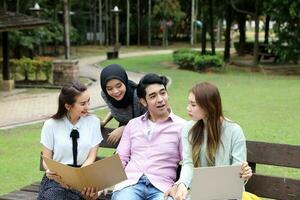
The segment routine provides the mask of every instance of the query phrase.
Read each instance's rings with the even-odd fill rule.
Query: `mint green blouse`
[[[216,153],[215,162],[215,166],[238,165],[245,161],[246,161],[246,144],[244,135],[241,127],[237,124],[227,119],[226,118],[223,122],[221,130],[221,142],[219,147]],[[195,123],[195,121],[188,121],[182,131],[182,140],[183,150],[182,154],[183,154],[182,168],[179,180],[178,179],[177,183],[183,183],[190,188],[193,175],[193,171],[192,148],[191,144],[189,143],[188,136],[189,131]],[[204,141],[200,151],[200,164],[203,168],[208,165],[206,159],[206,152],[207,134],[208,133],[204,132]]]

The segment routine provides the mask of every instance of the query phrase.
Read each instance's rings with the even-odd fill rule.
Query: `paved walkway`
[[[32,94],[24,93],[24,89],[16,89],[12,92],[8,93],[0,92],[0,129],[4,129],[20,125],[26,124],[44,120],[48,118],[57,111],[58,96],[59,92],[50,92],[39,94]],[[88,57],[79,59],[80,72],[80,76],[85,76],[97,80],[88,87],[88,90],[91,96],[91,101],[90,108],[94,109],[105,106],[105,103],[101,97],[100,93],[101,89],[100,87],[99,80],[100,70],[94,65],[100,62],[106,60],[106,56],[96,56],[94,57]],[[120,58],[139,56],[161,54],[168,54],[172,52],[172,50],[160,50],[156,51],[150,51],[136,52],[120,54]],[[140,73],[128,72],[129,78],[137,83],[143,74]]]

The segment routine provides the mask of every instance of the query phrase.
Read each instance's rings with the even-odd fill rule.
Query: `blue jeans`
[[[113,200],[163,200],[164,198],[164,193],[153,186],[145,175],[143,175],[139,180],[137,184],[130,186],[126,187],[121,190],[113,192],[112,199]],[[167,200],[173,200],[173,198],[169,196]]]

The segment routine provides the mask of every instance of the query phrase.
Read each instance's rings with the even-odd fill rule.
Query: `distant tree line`
[[[254,40],[253,52],[254,56],[253,64],[258,64],[259,44],[259,23],[263,21],[265,35],[263,43],[269,44],[270,29],[269,25],[270,21],[274,21],[273,31],[275,35],[275,39],[272,44],[273,51],[285,62],[291,61],[298,62],[300,51],[300,0],[294,0],[189,0],[110,0],[64,0],[68,2],[70,17],[70,40],[72,45],[93,44],[109,46],[115,43],[115,29],[113,8],[117,5],[121,11],[119,15],[120,21],[120,44],[125,45],[161,45],[166,46],[171,42],[181,41],[193,44],[201,43],[202,55],[207,53],[206,44],[210,43],[209,53],[215,54],[215,42],[224,39],[224,61],[230,61],[231,30],[233,24],[238,24],[239,38],[239,54],[243,55],[245,51],[245,46],[247,39]],[[49,53],[49,45],[52,53],[58,53],[58,45],[63,45],[63,0],[4,0],[0,9],[15,12],[19,12],[40,17],[49,20],[50,24],[45,27],[32,30],[16,31],[11,34],[9,39],[15,50],[13,53],[14,57],[22,57],[25,48],[29,54],[38,55]],[[246,20],[255,20],[255,38],[246,38]],[[34,6],[34,2],[38,2],[42,10],[38,13],[32,13],[29,8]],[[223,31],[224,20],[226,24]]]

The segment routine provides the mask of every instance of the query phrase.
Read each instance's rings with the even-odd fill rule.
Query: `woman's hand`
[[[53,172],[48,169],[46,171],[46,175],[48,179],[53,180],[58,183],[63,187],[67,189],[71,188],[67,185],[67,184],[62,181],[60,176],[55,172]]]
[[[85,187],[81,193],[84,198],[84,199],[89,200],[95,200],[101,195],[98,195],[98,193],[95,188],[91,187],[87,187],[86,189]]]
[[[165,193],[164,191],[164,200],[167,200],[168,196],[170,196],[174,198],[177,190],[177,185],[173,185],[173,186],[169,188]]]
[[[244,178],[242,179],[246,180],[250,179],[253,174],[252,175],[252,170],[250,166],[249,166],[247,162],[243,162],[241,168],[240,174],[241,178]]]
[[[122,126],[115,129],[115,130],[108,134],[109,136],[107,140],[107,143],[110,144],[114,145],[115,144],[119,141],[123,133],[124,127],[125,126]]]
[[[172,196],[174,200],[182,200],[186,199],[188,192],[186,187],[185,184],[181,183],[177,184],[179,185],[174,185],[164,193],[164,200],[166,200],[168,196]]]
[[[188,193],[187,186],[186,188],[185,184],[181,183],[177,186],[177,190],[174,198],[176,200],[182,200],[186,199]]]

